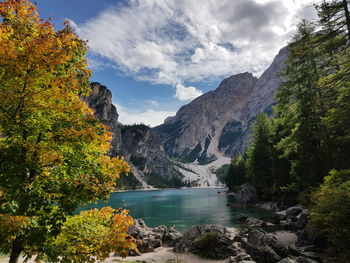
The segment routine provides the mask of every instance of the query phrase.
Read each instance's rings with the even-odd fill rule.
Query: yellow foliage
[[[89,79],[91,75],[85,56],[87,49],[87,43],[79,38],[72,30],[67,21],[63,30],[55,31],[51,22],[40,19],[35,5],[27,0],[5,0],[0,2],[0,149],[0,210],[1,230],[0,250],[7,251],[11,249],[10,241],[16,239],[30,256],[39,247],[48,242],[54,233],[58,233],[67,213],[73,212],[79,204],[89,202],[108,197],[111,191],[115,189],[120,173],[127,172],[131,169],[122,158],[112,158],[108,156],[112,134],[107,127],[94,118],[93,112],[79,97],[90,93]],[[100,214],[113,214],[114,221],[108,225],[107,233],[112,241],[122,249],[130,248],[130,242],[125,239],[127,227],[132,220],[124,211],[117,213],[113,210],[102,210]]]

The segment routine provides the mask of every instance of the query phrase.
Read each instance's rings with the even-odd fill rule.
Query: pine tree
[[[252,140],[251,144],[247,151],[247,178],[256,186],[262,197],[267,197],[270,193],[271,187],[273,184],[273,147],[271,138],[272,138],[273,133],[270,119],[268,117],[266,113],[260,113],[257,117],[253,125],[253,129]]]
[[[319,50],[314,41],[314,26],[310,23],[304,20],[298,25],[298,31],[289,47],[289,56],[286,69],[284,73],[285,80],[280,87],[278,91],[277,96],[279,103],[275,110],[278,117],[287,119],[290,132],[288,136],[282,139],[278,144],[278,148],[284,151],[284,156],[291,160],[291,174],[297,184],[298,191],[308,187],[318,185],[326,174],[323,164],[323,153],[321,144],[322,138],[321,121],[321,117],[323,109],[323,100],[322,91],[318,88],[317,83],[319,79],[319,71],[317,65],[319,62],[319,58],[318,54]]]

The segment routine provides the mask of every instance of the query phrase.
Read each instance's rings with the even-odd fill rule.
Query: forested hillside
[[[256,186],[262,200],[277,200],[284,201],[293,199],[310,206],[311,210],[311,228],[321,236],[327,236],[327,240],[336,247],[337,252],[349,258],[344,249],[349,248],[350,225],[348,221],[350,210],[350,121],[349,117],[350,109],[350,21],[347,1],[323,2],[315,6],[318,14],[318,19],[315,23],[304,20],[298,25],[298,30],[288,47],[289,55],[283,75],[284,80],[277,92],[278,105],[274,107],[274,113],[272,119],[263,113],[258,116],[253,126],[251,143],[245,154],[234,158],[228,171],[227,183],[231,189],[245,182],[249,182]]]

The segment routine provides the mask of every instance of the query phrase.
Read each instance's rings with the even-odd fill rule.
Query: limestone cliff
[[[110,156],[123,155],[132,168],[132,176],[122,178],[121,183],[127,187],[131,185],[144,188],[152,185],[158,187],[182,186],[182,176],[173,166],[171,162],[165,153],[164,148],[158,137],[151,128],[144,125],[123,125],[118,122],[118,114],[116,109],[112,102],[112,93],[108,88],[96,82],[90,84],[92,92],[89,97],[83,98],[87,103],[90,108],[94,109],[94,115],[104,123],[109,126],[113,136],[111,143],[111,147]]]
[[[223,155],[228,156],[232,156],[245,150],[248,141],[251,124],[257,114],[262,111],[271,112],[271,107],[274,102],[274,94],[281,81],[280,73],[284,66],[287,51],[284,47],[278,54],[269,68],[258,79],[248,72],[228,77],[221,82],[218,88],[203,95],[197,98],[188,104],[180,108],[174,117],[169,118],[161,125],[154,128],[154,130],[160,137],[164,145],[166,152],[171,156],[180,158],[184,161],[189,162],[197,161],[202,164],[207,163]]]

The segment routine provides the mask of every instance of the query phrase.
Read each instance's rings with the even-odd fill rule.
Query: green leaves
[[[112,137],[108,129],[93,117],[93,111],[79,98],[80,94],[88,95],[90,91],[89,82],[90,73],[85,56],[87,49],[86,43],[75,34],[67,23],[64,29],[56,32],[50,22],[40,19],[34,4],[27,0],[5,0],[0,3],[0,14],[2,18],[0,24],[0,149],[0,223],[4,230],[0,239],[0,249],[8,251],[12,248],[11,242],[16,241],[17,248],[25,251],[28,256],[37,253],[47,253],[42,249],[59,234],[68,214],[72,213],[80,203],[84,203],[108,197],[110,192],[114,190],[120,174],[129,171],[129,167],[122,158],[111,158],[107,155]],[[122,235],[127,229],[121,224],[121,232],[116,233]],[[118,246],[124,247],[124,243],[119,241]]]
[[[344,260],[350,260],[350,255],[348,249],[350,245],[350,239],[349,241],[350,231],[349,219],[350,215],[350,170],[342,170],[340,171],[332,170],[329,175],[325,177],[324,182],[320,187],[320,189],[313,193],[312,197],[313,205],[311,212],[310,223],[311,229],[332,243],[333,247],[336,249],[336,253],[344,257]]]

